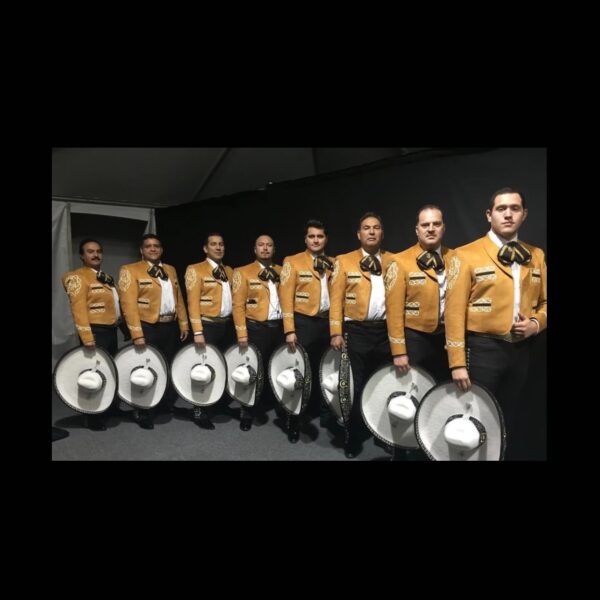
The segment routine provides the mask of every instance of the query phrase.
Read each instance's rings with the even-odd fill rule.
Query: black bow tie
[[[112,276],[100,270],[97,273],[97,280],[104,284],[115,287],[114,286],[114,280]]]
[[[360,262],[360,266],[361,270],[365,271],[369,271],[372,275],[381,275],[382,271],[381,264],[377,257],[370,255],[366,255]]]
[[[165,281],[169,278],[166,272],[162,266],[157,265],[153,265],[152,267],[147,270],[148,274],[153,277],[156,278],[158,277]]]
[[[314,260],[314,268],[318,273],[322,275],[326,269],[333,270],[333,263],[329,258],[324,255],[318,255]]]
[[[503,264],[509,266],[514,262],[521,264],[527,264],[531,259],[532,255],[525,247],[516,241],[512,241],[502,246],[498,253],[498,260]]]
[[[435,270],[436,272],[440,272],[444,270],[444,262],[441,256],[437,252],[425,251],[418,256],[416,260],[418,265],[422,270],[426,270],[431,268]]]
[[[266,267],[261,270],[258,275],[259,279],[266,282],[266,281],[279,282],[279,276],[275,270],[271,267]]]
[[[219,265],[215,268],[214,268],[212,273],[214,278],[222,281],[223,282],[227,282],[228,278],[225,270],[223,266]]]

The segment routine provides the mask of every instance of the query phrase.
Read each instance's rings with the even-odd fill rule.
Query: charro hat
[[[56,364],[53,375],[54,385],[58,395],[64,403],[76,411],[88,414],[100,414],[109,408],[114,398],[117,388],[117,371],[113,360],[107,352],[98,346],[94,349],[81,346],[66,352]]]
[[[416,433],[419,444],[429,458],[436,461],[496,461],[503,460],[506,443],[506,433],[501,408],[492,394],[483,386],[473,383],[470,392],[460,392],[452,381],[437,385],[431,389],[422,400],[416,415],[415,424]]]
[[[236,342],[223,353],[227,369],[227,380],[226,389],[228,394],[245,406],[254,406],[261,395],[264,381],[262,357],[257,347],[250,342],[246,348],[240,348]]]
[[[292,351],[285,342],[275,350],[270,357],[268,371],[270,385],[277,400],[290,415],[299,415],[306,409],[311,392],[312,378],[308,355],[300,344],[296,344],[296,350]]]
[[[374,436],[394,447],[407,448],[418,448],[419,445],[415,434],[414,421],[418,405],[427,392],[435,385],[435,380],[429,373],[419,366],[412,366],[407,373],[401,374],[393,364],[383,366],[373,373],[365,385],[361,400],[361,411],[365,423]]]
[[[167,386],[169,375],[168,364],[162,353],[155,347],[149,344],[141,346],[130,344],[121,349],[114,358],[119,378],[118,393],[120,398],[127,403],[137,408],[148,409],[157,405],[162,398]]]
[[[339,373],[341,358],[341,352],[329,347],[324,353],[321,359],[319,373],[319,381],[323,397],[326,403],[335,416],[339,424],[343,424],[342,414],[339,399]],[[353,401],[354,391],[354,384],[351,368],[349,385],[351,402]]]
[[[225,388],[227,377],[227,370],[225,360],[220,351],[213,344],[206,344],[202,350],[192,343],[187,345],[176,354],[171,366],[171,376],[173,384],[178,394],[185,400],[197,406],[208,406],[216,403],[222,396]]]

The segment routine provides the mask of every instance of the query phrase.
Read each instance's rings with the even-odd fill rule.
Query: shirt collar
[[[512,241],[518,241],[518,235],[516,234],[510,239],[505,239],[497,235],[494,231],[490,229],[488,233],[489,238],[491,239],[498,248],[501,248],[503,245]]]

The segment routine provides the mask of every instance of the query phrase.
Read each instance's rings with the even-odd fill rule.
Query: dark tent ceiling
[[[262,188],[268,183],[287,181],[320,175],[429,149],[425,148],[54,148],[52,152],[52,198],[58,200],[154,207],[165,207]]]

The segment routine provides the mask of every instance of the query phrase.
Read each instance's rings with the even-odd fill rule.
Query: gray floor
[[[255,424],[249,432],[242,432],[239,428],[239,403],[231,400],[228,412],[220,411],[213,419],[215,430],[200,429],[189,420],[183,409],[190,409],[191,405],[180,399],[176,406],[179,410],[173,415],[160,415],[155,418],[155,427],[152,431],[142,429],[127,417],[121,418],[113,417],[108,420],[106,431],[92,431],[85,427],[84,416],[71,409],[61,401],[53,389],[52,396],[52,425],[68,431],[69,437],[52,443],[52,459],[58,461],[85,460],[169,460],[244,461],[344,461],[348,463],[375,460],[389,460],[390,456],[382,448],[375,446],[372,438],[364,442],[362,451],[356,458],[349,460],[345,458],[341,439],[328,430],[319,427],[319,419],[315,418],[302,430],[297,444],[290,444],[281,421],[272,410],[267,413],[268,421],[260,425]],[[123,401],[120,406],[125,410],[131,410]]]

